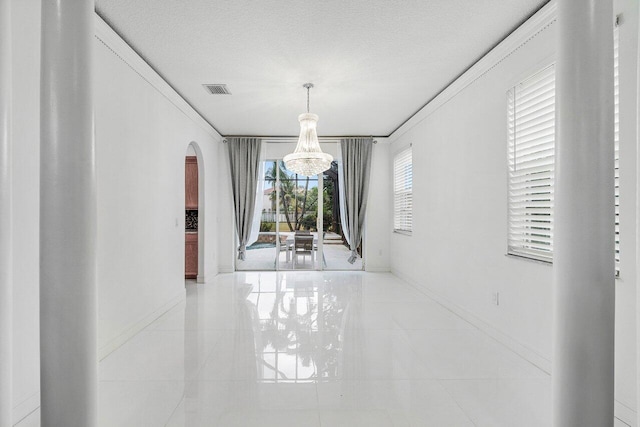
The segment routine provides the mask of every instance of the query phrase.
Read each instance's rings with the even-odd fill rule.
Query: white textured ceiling
[[[320,136],[357,135],[388,135],[478,59],[544,4],[547,0],[206,0],[96,0],[96,9],[101,16],[201,114],[223,135],[251,135],[278,136],[297,135],[299,128],[296,116],[306,109],[306,93],[301,84],[310,81],[317,86],[311,90],[311,111],[320,116],[318,127]],[[201,85],[207,83],[226,83],[233,95],[213,96],[208,94]]]

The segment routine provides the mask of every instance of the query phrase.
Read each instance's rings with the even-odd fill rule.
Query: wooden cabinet
[[[193,279],[197,278],[198,270],[198,232],[186,232],[185,235],[185,278],[189,279]]]
[[[198,270],[198,234],[197,230],[198,208],[198,168],[196,156],[186,156],[185,163],[185,224],[187,229],[185,232],[185,278],[189,279],[193,279],[197,278]]]
[[[185,167],[185,209],[189,210],[198,209],[198,173],[197,156],[186,156]]]

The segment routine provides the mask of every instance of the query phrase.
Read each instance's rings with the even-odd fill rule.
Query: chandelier
[[[315,86],[311,83],[307,83],[302,86],[307,89],[307,113],[300,114],[298,118],[300,125],[300,134],[295,151],[285,156],[283,160],[287,169],[299,175],[306,176],[313,176],[330,169],[333,157],[327,153],[323,153],[320,147],[316,129],[319,116],[309,112],[309,89]]]

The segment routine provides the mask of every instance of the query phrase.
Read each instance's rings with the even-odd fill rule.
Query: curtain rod
[[[222,142],[226,144],[228,142],[228,138],[259,138],[265,140],[287,140],[285,141],[276,141],[279,142],[295,142],[298,138],[298,136],[270,136],[266,137],[247,135],[230,135],[223,138]],[[318,137],[318,141],[327,140],[331,140],[353,138],[373,138],[373,144],[377,144],[378,141],[374,138],[385,138],[387,137],[373,136],[361,136],[328,136]]]

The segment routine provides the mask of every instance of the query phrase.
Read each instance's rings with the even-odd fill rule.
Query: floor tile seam
[[[186,383],[190,380],[182,379],[111,379],[109,380],[98,380],[98,383]]]
[[[174,415],[182,403],[185,399],[186,388],[187,386],[186,381],[184,386],[182,394],[180,398],[168,417],[165,422],[164,425],[166,427],[172,419]]]
[[[414,382],[436,382],[440,380],[440,379],[432,377],[425,377],[421,378],[411,377],[409,378],[399,378],[383,379],[375,378],[357,379],[353,379],[341,380],[349,382],[353,381],[364,382],[362,381],[371,382],[405,382],[409,383]]]
[[[207,328],[201,329],[203,328],[191,329],[178,328],[170,329],[158,328],[148,332],[177,332],[181,331],[192,332],[224,332],[247,331],[253,331],[253,329],[236,329],[214,328],[211,329]]]
[[[430,374],[434,374],[429,366],[429,365],[425,363],[425,356],[421,355],[415,347],[412,341],[404,329],[404,338],[407,342],[409,350],[411,351],[411,355],[413,356],[411,360],[414,360],[420,363],[420,366],[427,370]]]
[[[240,383],[265,384],[283,384],[281,385],[300,384],[295,382],[281,381],[272,381],[268,380],[262,381],[258,381],[255,379],[247,379],[237,378],[235,379],[193,379],[185,381],[187,383]],[[309,381],[302,384],[316,384],[316,381]]]
[[[631,427],[632,426],[623,420],[615,416],[614,415],[614,419],[618,420],[621,423],[625,426]]]
[[[98,361],[99,363],[105,360],[120,350],[126,345],[142,334],[154,331],[156,328],[151,328],[158,320],[167,315],[169,311],[173,310],[176,306],[183,301],[178,301],[168,309],[153,320],[137,332],[118,345],[115,349],[112,350]]]
[[[36,407],[27,414],[15,422],[14,426],[17,427],[23,422],[27,420],[29,418],[33,416],[35,416],[35,414],[41,410],[41,406],[39,403],[37,407]]]
[[[438,381],[447,381],[451,382],[460,381],[505,381],[503,382],[512,381],[531,381],[529,382],[538,381],[547,381],[551,378],[531,377],[500,377],[502,378],[494,377],[439,377],[434,379]]]
[[[533,362],[519,354],[517,351],[482,329],[478,326],[473,324],[471,321],[464,318],[445,305],[429,295],[417,286],[403,279],[401,279],[415,290],[419,292],[453,314],[454,315],[472,326],[484,335],[492,340],[502,347],[506,349],[517,357],[523,360],[538,370],[546,374],[550,374]],[[504,335],[530,350],[530,351],[534,351],[528,347],[503,332],[496,329],[499,333]]]
[[[186,305],[186,298],[187,300],[186,291],[186,283],[184,288],[185,294],[185,298],[177,301],[163,312],[156,317],[143,328],[136,334],[129,339],[131,339],[140,333],[148,330],[162,318],[168,315],[172,311],[179,305],[184,304]]]
[[[440,386],[447,394],[462,413],[473,426],[478,426],[478,424],[471,416],[461,405],[458,401],[454,396],[452,392],[447,389],[442,382],[442,380],[437,380],[440,385]]]
[[[501,341],[497,338],[479,328],[478,327],[479,332],[490,339],[501,347],[509,351],[513,355],[517,358],[525,362],[538,371],[543,374],[550,376],[551,372],[547,372],[542,368],[537,365],[532,361],[518,353],[517,351]],[[508,338],[514,340],[520,345],[532,351],[531,349],[518,341],[505,334]],[[498,332],[502,334],[501,330]]]
[[[414,385],[437,384],[448,397],[449,393],[442,384],[440,379],[434,378],[405,378],[403,379],[353,379],[324,383],[317,383],[316,388],[324,386],[330,386],[334,385],[338,382],[345,384],[343,385],[357,384],[361,384],[365,386],[390,384],[393,385],[401,385],[405,386]],[[319,399],[318,404],[321,409],[326,405],[321,404]],[[424,394],[423,390],[420,394]]]
[[[316,399],[315,404],[318,420],[318,425],[321,426],[320,411],[320,403],[318,387],[318,383],[316,382],[314,383],[315,397]]]
[[[178,383],[185,383],[192,380],[181,375],[181,377],[170,378],[172,377],[162,378],[157,378],[159,377],[148,379],[141,378],[139,379],[131,379],[130,377],[124,378],[120,378],[105,380],[99,380],[98,383],[161,383],[171,383],[169,382]]]
[[[478,326],[473,324],[472,322],[464,318],[445,305],[428,294],[423,290],[417,286],[414,285],[403,279],[398,278],[413,290],[418,292],[429,300],[453,315],[457,318],[470,325],[474,328],[480,330]]]
[[[352,409],[337,409],[323,408],[319,408],[318,411],[320,422],[320,427],[333,427],[333,424],[322,424],[322,413],[329,414],[337,414],[345,412],[347,413],[355,411]],[[393,414],[389,409],[384,409],[383,411],[387,418],[391,422],[391,426],[397,425],[394,423]],[[413,427],[415,425],[411,424],[409,425]],[[360,425],[362,424],[357,424]]]
[[[435,328],[413,328],[401,326],[402,329],[409,331],[419,332],[420,331],[440,331],[444,332],[459,331],[481,331],[477,328],[439,328],[441,327]]]
[[[192,377],[194,377],[191,379],[195,379],[199,378],[203,370],[210,358],[210,357],[214,352],[220,345],[219,340],[217,340],[211,347],[211,348],[202,359],[202,361],[199,365],[196,371]]]

